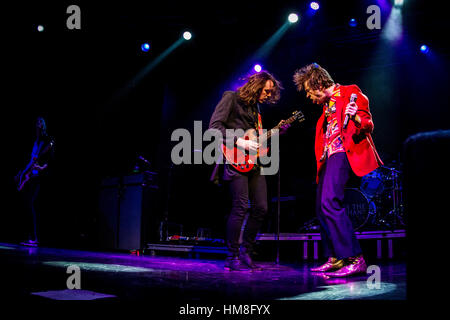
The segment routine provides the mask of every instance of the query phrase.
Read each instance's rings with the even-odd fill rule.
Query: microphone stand
[[[280,164],[277,176],[278,183],[277,190],[277,224],[276,247],[276,265],[279,265],[280,252],[280,242],[279,244],[280,238],[280,190],[280,174],[281,166]]]

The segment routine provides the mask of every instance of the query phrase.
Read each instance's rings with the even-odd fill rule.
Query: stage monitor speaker
[[[407,228],[407,238],[408,244],[407,253],[411,261],[430,261],[429,265],[437,265],[432,261],[441,261],[446,254],[448,246],[449,207],[448,209],[450,172],[447,165],[450,146],[450,130],[435,131],[419,133],[409,137],[405,142],[403,147],[404,169],[404,193]],[[423,281],[424,271],[429,269],[424,269],[424,263],[408,263],[408,300],[415,299],[422,302],[424,298],[423,292],[438,292],[443,285],[438,281]]]
[[[148,240],[156,238],[158,230],[158,188],[156,184],[148,179],[148,174],[136,174],[117,178],[108,178],[103,180],[100,194],[99,205],[100,212],[99,221],[99,238],[100,247],[106,249],[133,250],[142,249]]]
[[[443,208],[447,208],[448,204],[448,189],[447,185],[450,180],[450,175],[447,166],[448,151],[450,147],[450,130],[435,131],[419,133],[409,137],[405,142],[403,150],[404,166],[404,180],[406,205],[409,217],[415,219],[420,219],[419,225],[424,228],[427,223],[434,226],[433,229],[442,225],[441,219],[446,215],[441,214]],[[434,220],[429,218],[434,216]]]

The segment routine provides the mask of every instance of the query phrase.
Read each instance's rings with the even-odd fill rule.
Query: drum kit
[[[344,204],[347,213],[352,221],[355,231],[370,230],[392,230],[405,226],[404,217],[404,211],[402,195],[401,172],[394,168],[382,166],[363,177],[359,188],[345,188]]]

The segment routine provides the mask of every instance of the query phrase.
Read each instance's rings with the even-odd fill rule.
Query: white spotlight
[[[183,33],[183,38],[186,40],[190,40],[192,38],[192,34],[189,32],[187,31]]]
[[[297,14],[293,13],[291,13],[290,15],[289,13],[288,20],[291,23],[296,23],[298,20],[299,19]]]

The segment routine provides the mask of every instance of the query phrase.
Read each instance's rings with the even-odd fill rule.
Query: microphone
[[[343,129],[346,129],[349,121],[349,114],[346,114],[346,116],[344,120]],[[357,98],[357,95],[354,93],[352,93],[350,98],[350,102],[355,102]]]

